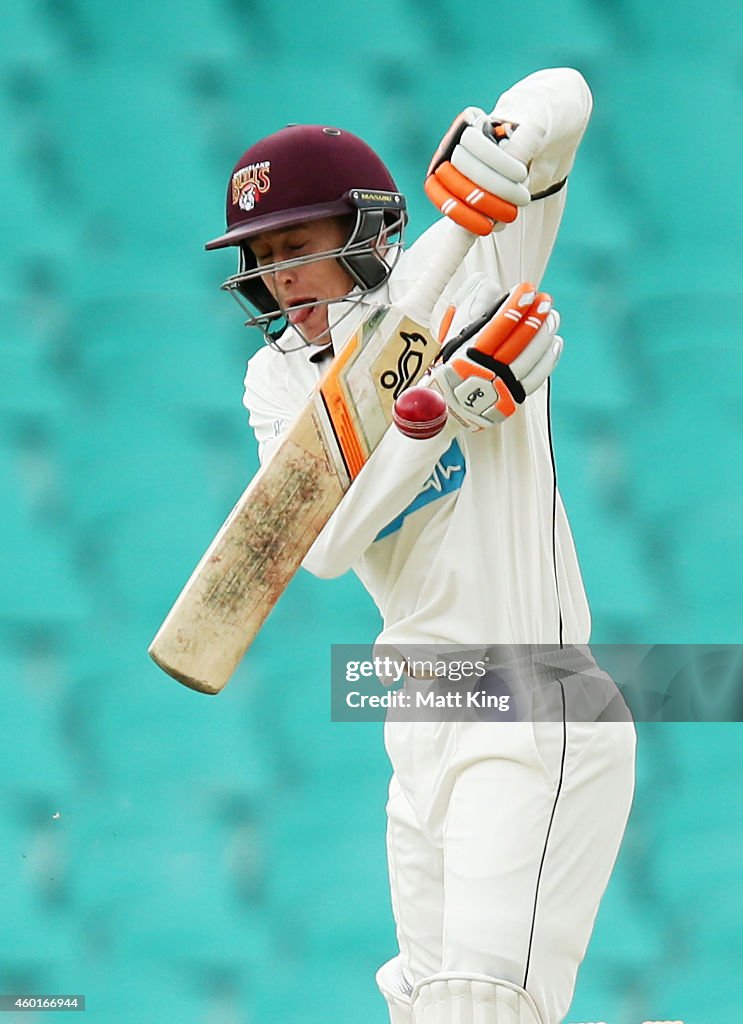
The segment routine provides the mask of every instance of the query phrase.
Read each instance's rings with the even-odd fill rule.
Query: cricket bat
[[[375,308],[338,353],[268,461],[257,472],[203,556],[149,647],[149,654],[163,670],[188,687],[213,695],[222,690],[311,546],[392,422],[392,406],[401,392],[418,381],[433,360],[440,346],[429,333],[428,322],[433,306],[476,237],[451,222],[447,225],[449,238],[405,301],[405,310],[392,306]]]

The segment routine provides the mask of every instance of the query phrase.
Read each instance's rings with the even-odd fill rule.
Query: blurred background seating
[[[384,1020],[372,970],[395,951],[384,864],[385,761],[380,727],[329,724],[329,645],[370,641],[378,627],[377,613],[352,576],[322,584],[298,575],[227,692],[214,701],[179,688],[148,662],[145,649],[165,610],[257,464],[241,400],[244,364],[261,340],[242,329],[238,308],[216,287],[233,270],[231,253],[204,254],[203,242],[221,232],[226,179],[237,155],[254,139],[292,121],[336,122],[362,135],[383,154],[409,198],[413,238],[434,219],[421,191],[422,173],[442,132],[463,105],[491,106],[501,89],[539,66],[569,64],[581,68],[595,92],[595,115],[574,170],[565,222],[544,283],[558,298],[567,346],[552,392],[558,471],[591,599],[595,642],[736,643],[740,638],[743,556],[741,266],[740,12],[730,0],[676,9],[583,0],[532,5],[524,32],[481,0],[463,17],[455,0],[387,0],[370,7],[284,0],[135,0],[127,5],[18,0],[4,4],[0,37],[0,234],[2,534],[6,549],[0,605],[0,864],[0,991],[85,991],[94,1021],[227,1024]],[[650,1019],[735,1020],[736,934],[742,910],[739,725],[641,725],[635,814],[581,975],[571,1017],[631,1024]]]

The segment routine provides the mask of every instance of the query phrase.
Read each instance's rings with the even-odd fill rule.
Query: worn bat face
[[[418,381],[439,348],[426,329],[391,306],[374,309],[341,350],[270,458],[250,483],[195,570],[149,648],[150,655],[163,670],[191,688],[214,694],[223,688],[324,525],[380,441],[391,422],[394,401],[404,389]]]

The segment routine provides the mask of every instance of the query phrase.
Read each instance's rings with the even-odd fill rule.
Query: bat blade
[[[267,463],[256,474],[199,563],[149,647],[149,655],[167,673],[193,689],[214,695],[223,689],[305,555],[390,425],[395,397],[419,380],[439,349],[426,328],[392,306],[376,308],[343,347]]]

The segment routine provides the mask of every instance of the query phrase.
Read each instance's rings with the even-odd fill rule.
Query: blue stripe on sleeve
[[[466,472],[466,465],[463,453],[457,441],[453,440],[449,448],[442,454],[429,478],[425,482],[421,490],[408,507],[383,528],[374,540],[380,540],[399,530],[409,515],[433,501],[461,488]]]

